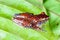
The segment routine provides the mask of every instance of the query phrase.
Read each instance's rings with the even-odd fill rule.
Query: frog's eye
[[[30,15],[33,15],[31,12]]]
[[[41,14],[37,15],[39,18],[48,18],[50,16],[46,15],[43,11]]]

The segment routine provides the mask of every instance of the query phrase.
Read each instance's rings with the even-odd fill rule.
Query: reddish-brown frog
[[[37,15],[33,15],[32,13],[24,12],[26,13],[15,14],[14,18],[13,16],[13,21],[19,25],[23,25],[22,26],[31,28],[36,29],[41,29],[39,26],[43,23],[47,21],[49,18],[49,16],[48,16],[43,12]]]

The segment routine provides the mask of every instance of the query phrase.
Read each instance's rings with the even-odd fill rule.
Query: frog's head
[[[39,26],[44,23],[48,21],[49,17],[49,16],[45,14],[45,12],[40,13],[42,14],[36,15],[39,17],[39,21],[37,23],[38,27]]]
[[[47,21],[49,18],[49,16],[45,14],[45,12],[40,13],[42,14],[36,15],[39,17],[40,21]]]

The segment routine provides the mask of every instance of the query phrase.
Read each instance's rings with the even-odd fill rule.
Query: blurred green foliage
[[[60,0],[0,0],[0,40],[60,40]],[[25,28],[21,26],[19,26],[15,23],[12,21],[12,19],[14,15],[15,14],[22,13],[23,12],[28,12],[32,13],[36,15],[42,12],[44,12],[49,16],[49,20],[45,23],[42,25],[42,27],[45,31],[38,30],[34,30],[29,28]]]

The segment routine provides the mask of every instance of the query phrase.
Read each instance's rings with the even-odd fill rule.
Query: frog
[[[49,16],[44,13],[46,12],[41,12],[40,14],[36,15],[32,14],[34,13],[25,12],[23,13],[15,14],[13,17],[13,21],[20,26],[22,26],[26,28],[30,28],[38,30],[42,30],[41,29],[40,25],[46,22],[47,22],[47,21],[49,18]]]

